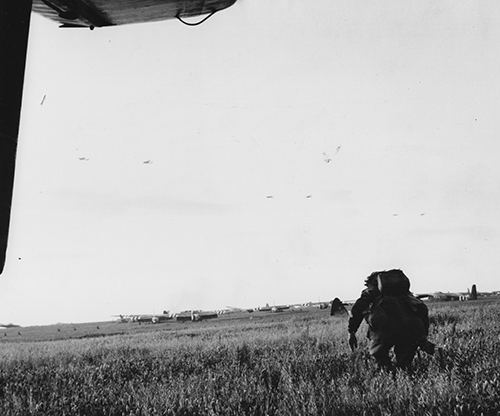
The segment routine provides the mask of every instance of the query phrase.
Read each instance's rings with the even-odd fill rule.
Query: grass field
[[[359,330],[360,348],[351,354],[346,341],[346,318],[330,317],[327,311],[292,312],[270,315],[242,315],[235,319],[223,319],[196,323],[147,325],[108,323],[8,329],[0,340],[0,415],[315,415],[500,415],[500,301],[431,304],[431,339],[444,349],[439,356],[417,355],[412,373],[379,371],[366,352],[365,326]]]

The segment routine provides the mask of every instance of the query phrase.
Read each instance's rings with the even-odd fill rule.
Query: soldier
[[[348,314],[346,309],[344,305],[340,299],[339,298],[335,298],[331,303],[330,314],[330,316],[341,315],[346,315]]]
[[[430,354],[434,353],[434,344],[427,340],[429,325],[428,310],[426,305],[409,291],[410,285],[409,280],[400,269],[392,269],[394,270],[374,272],[365,280],[366,289],[362,291],[360,298],[353,305],[348,325],[350,347],[353,351],[357,346],[356,332],[364,318],[368,324],[368,337],[370,341],[370,353],[377,361],[380,366],[385,367],[390,365],[389,351],[393,346],[396,359],[396,366],[403,368],[408,368],[412,361],[418,347]]]

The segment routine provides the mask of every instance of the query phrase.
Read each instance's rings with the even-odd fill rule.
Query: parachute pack
[[[405,333],[408,326],[413,326],[408,323],[413,322],[416,317],[422,320],[422,308],[426,308],[422,301],[414,297],[410,291],[410,282],[407,276],[401,270],[395,269],[393,270],[379,272],[377,276],[377,284],[380,294],[377,299],[373,304],[371,308],[368,320],[369,324],[372,329],[399,333]]]
[[[377,283],[379,291],[383,296],[403,296],[409,293],[410,286],[410,282],[407,276],[400,270],[395,269],[390,271],[380,272],[377,277]]]

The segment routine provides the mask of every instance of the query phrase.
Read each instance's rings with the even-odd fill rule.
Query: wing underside
[[[191,17],[213,13],[224,9],[234,4],[237,0],[33,0],[33,11],[58,22],[64,27],[76,27],[80,26],[97,27],[166,20],[166,19]]]
[[[98,27],[157,21],[174,18],[180,18],[209,15],[233,5],[237,0],[1,0],[0,5],[0,54],[2,61],[0,68],[0,274],[2,273],[6,256],[13,188],[16,153],[28,36],[31,10],[58,22],[64,27]]]

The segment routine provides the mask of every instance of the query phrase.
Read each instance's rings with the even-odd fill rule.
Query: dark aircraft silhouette
[[[186,24],[191,25],[199,24],[215,13],[233,5],[237,0],[1,0],[0,5],[0,55],[1,59],[0,72],[0,275],[3,270],[5,262],[9,227],[18,134],[30,18],[32,10],[59,23],[62,28],[86,27],[91,29],[108,26],[157,21],[176,18]],[[183,20],[185,18],[208,15],[197,23],[189,23]]]
[[[90,28],[135,23],[157,21],[174,18],[182,19],[188,17],[213,14],[234,4],[237,0],[33,0],[33,10],[60,23],[61,27],[86,27]]]

